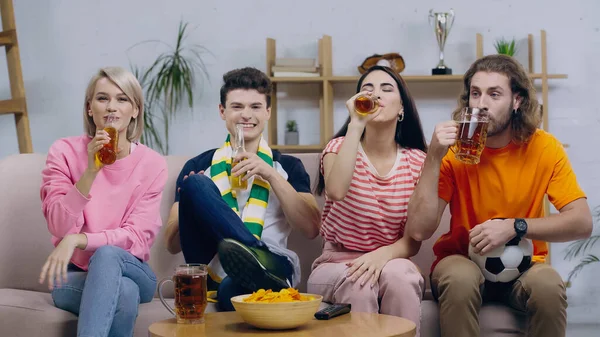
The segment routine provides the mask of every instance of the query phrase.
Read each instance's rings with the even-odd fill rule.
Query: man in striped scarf
[[[316,201],[310,190],[310,179],[300,159],[271,150],[262,135],[266,123],[269,119],[272,87],[270,80],[265,74],[254,68],[241,68],[226,73],[221,91],[220,117],[225,121],[227,132],[223,146],[205,152],[187,162],[179,175],[176,194],[166,230],[167,248],[173,254],[183,251],[186,262],[209,264],[209,289],[218,289],[217,294],[218,303],[221,310],[234,310],[229,299],[236,295],[253,292],[261,288],[277,291],[283,288],[296,286],[300,279],[299,257],[285,246],[292,229],[298,230],[309,238],[314,238],[318,233],[320,214]],[[237,127],[243,128],[245,152],[234,154],[231,144],[236,140]],[[247,183],[247,188],[232,189],[232,180],[240,178]]]

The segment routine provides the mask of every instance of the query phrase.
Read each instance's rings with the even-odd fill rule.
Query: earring
[[[400,114],[398,116],[398,121],[399,123],[403,121],[404,117],[404,113]]]

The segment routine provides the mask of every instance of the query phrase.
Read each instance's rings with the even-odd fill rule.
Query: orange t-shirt
[[[544,130],[538,129],[527,143],[520,145],[512,143],[500,149],[486,148],[482,153],[480,163],[476,165],[464,164],[455,159],[453,154],[450,150],[443,159],[440,171],[438,196],[449,203],[451,215],[450,230],[436,241],[433,248],[436,259],[432,266],[431,271],[439,261],[445,257],[456,254],[468,256],[469,229],[492,218],[539,218],[544,216],[544,198],[545,194],[557,210],[577,199],[586,197],[578,183],[562,144],[553,136]],[[533,262],[543,262],[548,252],[547,242],[533,240],[534,250]]]

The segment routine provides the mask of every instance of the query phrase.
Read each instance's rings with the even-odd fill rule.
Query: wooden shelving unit
[[[268,137],[270,146],[283,152],[321,152],[334,133],[333,124],[333,85],[337,83],[356,83],[360,76],[333,76],[332,71],[332,36],[324,35],[318,42],[318,65],[321,72],[319,77],[270,77],[273,84],[271,120],[268,124]],[[320,118],[320,143],[311,145],[284,145],[278,144],[277,129],[277,88],[279,84],[296,84],[316,84],[320,86],[319,96]],[[567,79],[567,74],[548,74],[547,69],[546,31],[541,30],[541,72],[535,72],[534,63],[534,43],[532,34],[528,34],[528,69],[531,80],[542,80],[542,102],[544,111],[543,118],[543,128],[548,131],[548,80],[553,79]],[[442,83],[447,82],[460,82],[464,79],[462,74],[454,75],[410,75],[402,76],[407,83],[428,82]],[[272,67],[275,63],[276,57],[276,40],[267,37],[266,46],[266,67],[269,77],[272,73]],[[483,57],[483,38],[482,34],[476,34],[476,58]]]

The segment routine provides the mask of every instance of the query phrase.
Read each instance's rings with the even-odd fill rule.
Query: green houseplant
[[[144,107],[145,113],[145,127],[141,142],[151,147],[165,155],[169,154],[169,134],[170,124],[180,109],[186,104],[192,110],[194,103],[194,93],[198,81],[204,77],[209,80],[208,73],[201,54],[209,50],[196,44],[188,45],[184,44],[188,34],[188,23],[180,22],[175,45],[171,46],[163,42],[154,40],[144,41],[129,48],[133,48],[138,45],[151,42],[159,42],[167,46],[169,50],[160,54],[147,69],[132,65],[132,71],[140,82],[144,91],[145,103]]]
[[[510,40],[507,40],[503,38],[501,38],[496,41],[494,46],[498,54],[502,54],[506,55],[511,56],[511,57],[515,55],[517,51],[516,42],[514,38]]]
[[[565,256],[566,260],[571,260],[574,258],[582,256],[586,254],[580,261],[570,272],[566,283],[569,288],[571,285],[571,281],[576,277],[579,272],[587,266],[595,263],[600,262],[598,255],[588,253],[600,239],[600,235],[593,235],[588,238],[583,240],[579,240],[572,243],[568,246]],[[600,219],[600,207],[598,207],[595,212],[594,216],[596,220]]]
[[[286,123],[285,144],[288,145],[298,145],[299,143],[299,135],[296,121],[294,120],[290,120]]]

